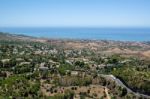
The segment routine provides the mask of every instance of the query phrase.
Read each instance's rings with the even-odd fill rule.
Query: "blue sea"
[[[38,28],[20,28],[14,27],[16,28],[0,28],[0,32],[3,32],[15,34],[21,34],[29,36],[40,37],[49,38],[53,38],[70,39],[81,39],[98,40],[108,40],[131,41],[150,41],[150,28],[45,28],[47,27],[43,28],[42,27]]]

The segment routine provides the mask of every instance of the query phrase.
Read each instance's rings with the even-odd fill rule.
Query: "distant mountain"
[[[21,35],[17,34],[13,34],[0,32],[0,40],[4,40],[17,41],[29,41],[30,42],[31,41],[36,42],[40,42],[44,43],[47,42],[47,39],[42,38],[38,38],[30,36],[28,36],[20,34]]]
[[[37,39],[37,38],[29,36],[22,35],[12,34],[0,32],[0,40],[22,40],[20,41],[24,40],[22,41],[29,41],[27,40],[32,41],[33,41]]]

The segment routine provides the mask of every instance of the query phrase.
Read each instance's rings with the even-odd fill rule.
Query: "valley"
[[[4,33],[0,33],[0,99],[16,99],[20,98],[31,99],[150,99],[150,42],[139,42],[123,41],[101,40],[95,40],[55,39],[39,38],[21,35],[16,35]]]

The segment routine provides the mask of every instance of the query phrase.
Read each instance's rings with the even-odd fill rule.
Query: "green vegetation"
[[[21,75],[19,76],[14,76],[1,80],[0,79],[0,84],[1,88],[0,93],[1,97],[11,97],[9,96],[14,97],[19,97],[17,98],[22,97],[31,97],[35,98],[40,95],[39,92],[40,86],[39,81],[33,81],[26,78],[25,75]]]
[[[145,94],[150,95],[150,59],[145,59],[134,57],[124,57],[119,54],[107,55],[99,53],[88,48],[74,49],[72,48],[68,49],[63,46],[58,46],[54,44],[26,41],[21,41],[15,40],[11,41],[7,40],[1,40],[0,43],[0,99],[16,98],[37,99],[73,99],[77,94],[82,99],[89,97],[92,98],[98,98],[99,94],[94,92],[92,95],[88,95],[92,92],[92,87],[84,92],[77,92],[77,88],[83,87],[87,88],[91,85],[95,85],[99,86],[100,85],[104,87],[103,90],[108,87],[110,96],[115,99],[117,98],[126,99],[133,99],[137,97],[133,93],[129,93],[126,88],[118,85],[112,80],[100,75],[104,74],[109,75],[113,75],[122,81],[126,85],[134,91]],[[106,94],[104,90],[102,98],[106,98]]]

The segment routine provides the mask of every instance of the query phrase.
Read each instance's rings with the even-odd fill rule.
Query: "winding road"
[[[119,79],[112,75],[107,75],[101,74],[99,75],[107,79],[110,79],[116,82],[116,84],[123,87],[127,89],[128,92],[132,93],[137,96],[140,97],[141,96],[147,99],[150,99],[150,96],[143,94],[135,92],[129,88]]]

